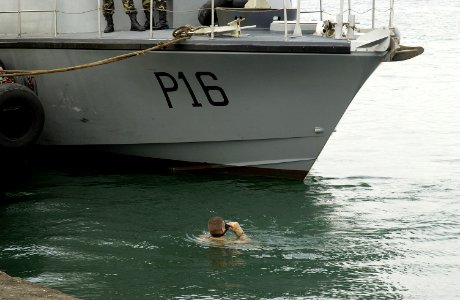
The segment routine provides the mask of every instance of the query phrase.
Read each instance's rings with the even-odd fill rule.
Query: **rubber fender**
[[[200,9],[198,16],[198,20],[202,26],[207,26],[211,25],[211,13],[212,1],[208,0]],[[215,0],[215,7],[238,8],[243,8],[244,6],[247,2],[247,0]],[[217,16],[215,12],[214,13],[215,22],[217,25]]]
[[[28,88],[22,85],[15,83],[10,83],[6,84],[0,84],[0,147],[13,148],[26,147],[35,143],[38,139],[43,129],[45,117],[43,107],[38,97]]]

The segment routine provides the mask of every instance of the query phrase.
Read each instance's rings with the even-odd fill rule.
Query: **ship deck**
[[[264,30],[247,29],[242,31],[242,36],[237,38],[223,35],[216,35],[213,40],[209,36],[195,35],[190,39],[168,47],[167,51],[201,51],[236,52],[299,53],[350,54],[350,43],[346,40],[339,40],[310,35],[305,35],[301,37],[295,37],[289,36],[286,41],[283,33]],[[173,29],[155,31],[151,40],[149,31],[139,32],[121,31],[105,34],[101,37],[96,33],[60,34],[56,37],[31,35],[24,35],[19,38],[15,36],[6,36],[0,37],[0,48],[70,49],[118,50],[143,50],[165,41],[173,39]]]

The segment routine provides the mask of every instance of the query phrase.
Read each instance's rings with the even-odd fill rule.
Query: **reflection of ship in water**
[[[346,19],[340,12],[334,21],[323,20],[300,24],[299,10],[295,10],[298,22],[282,22],[293,12],[287,7],[260,8],[216,8],[219,22],[236,18],[230,25],[212,26],[194,32],[193,37],[164,49],[106,65],[69,72],[35,76],[38,96],[45,111],[45,125],[38,143],[45,146],[69,146],[133,156],[154,158],[170,164],[179,164],[182,169],[210,169],[248,171],[252,173],[303,178],[310,169],[348,106],[363,84],[381,62],[408,59],[421,53],[423,49],[402,47],[398,31],[392,25],[392,16],[388,28],[359,28],[351,15]],[[171,39],[172,30],[137,32],[119,31],[127,26],[119,8],[115,16],[117,32],[101,35],[100,13],[94,0],[56,0],[10,7],[3,1],[0,6],[2,13],[1,27],[10,34],[1,38],[0,57],[10,70],[47,70],[85,64],[130,52],[143,50]],[[184,24],[198,25],[197,10],[204,2],[198,1],[174,1],[168,14],[170,26],[176,28]],[[19,71],[20,76],[31,73]],[[53,34],[43,36],[43,31]]]

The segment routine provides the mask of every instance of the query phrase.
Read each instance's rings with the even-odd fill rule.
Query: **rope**
[[[209,28],[206,26],[195,26],[187,25],[183,25],[174,30],[172,34],[175,39],[182,38],[189,38],[193,35],[195,31],[205,28]]]
[[[185,40],[189,39],[193,36],[193,32],[206,26],[193,27],[189,25],[185,25],[174,30],[173,35],[174,38],[166,42],[162,42],[154,46],[143,50],[130,52],[125,54],[120,55],[108,58],[98,61],[80,65],[70,67],[53,69],[43,70],[0,70],[0,77],[30,76],[40,75],[47,74],[60,73],[94,67],[112,63],[127,59],[136,56],[143,55],[147,52],[159,50],[163,49],[167,47],[178,43]]]
[[[58,13],[69,15],[77,15],[84,14],[92,12],[95,12],[99,10],[99,9],[95,8],[97,9],[92,9],[84,11],[76,12],[71,12],[56,10],[57,14]]]

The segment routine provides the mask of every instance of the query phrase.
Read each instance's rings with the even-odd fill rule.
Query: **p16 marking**
[[[177,79],[171,74],[164,72],[154,72],[158,82],[162,90],[169,108],[173,108],[171,98],[174,92],[176,92],[180,89],[179,81],[182,81],[187,89],[191,97],[193,107],[202,107],[203,105],[198,100],[188,80],[182,71],[178,73]],[[210,104],[214,106],[226,106],[230,103],[224,90],[218,86],[205,84],[209,82],[209,78],[217,82],[217,76],[210,72],[196,72],[195,77]]]

